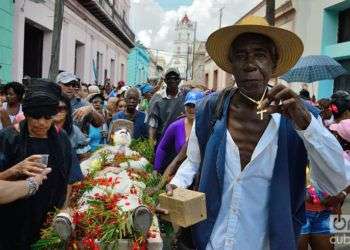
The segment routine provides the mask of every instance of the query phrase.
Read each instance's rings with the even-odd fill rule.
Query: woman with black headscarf
[[[25,95],[23,102],[23,111],[26,119],[17,126],[7,128],[0,132],[0,170],[5,171],[15,164],[32,155],[45,154],[49,154],[48,165],[52,170],[44,184],[39,188],[35,194],[25,199],[18,200],[0,207],[0,220],[2,225],[0,228],[0,249],[30,249],[30,245],[39,238],[40,230],[47,216],[47,212],[52,212],[56,208],[61,208],[65,202],[68,179],[72,163],[72,152],[70,142],[65,132],[61,131],[58,132],[53,124],[53,117],[57,112],[61,91],[58,85],[42,79],[33,79]],[[19,174],[16,179],[20,180],[26,177]]]

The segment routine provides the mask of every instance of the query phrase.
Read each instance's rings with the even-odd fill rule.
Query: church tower
[[[181,77],[185,79],[191,79],[192,69],[192,60],[194,32],[194,25],[186,14],[181,20],[177,22],[175,30],[176,32],[176,37],[174,43],[173,55],[170,63],[170,67],[178,68],[181,74]]]

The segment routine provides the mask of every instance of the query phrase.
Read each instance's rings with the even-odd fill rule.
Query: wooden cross
[[[264,118],[264,113],[265,113],[269,110],[265,109],[263,110],[257,111],[257,115],[260,115],[260,120],[263,120]]]

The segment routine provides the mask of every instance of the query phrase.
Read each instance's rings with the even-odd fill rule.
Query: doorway
[[[27,75],[33,78],[42,78],[42,65],[43,49],[43,45],[44,31],[39,29],[27,21],[25,24],[24,47],[23,70],[23,76]]]

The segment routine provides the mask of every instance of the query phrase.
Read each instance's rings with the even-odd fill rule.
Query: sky
[[[222,26],[227,26],[232,24],[248,11],[258,4],[262,0],[131,0],[130,25],[136,35],[136,39],[140,41],[144,45],[149,48],[163,50],[170,54],[173,50],[173,43],[175,36],[175,28],[176,22],[182,18],[186,12],[190,19],[197,22],[197,36],[198,40],[206,40],[209,35],[219,27],[219,9],[224,6],[222,22]]]

